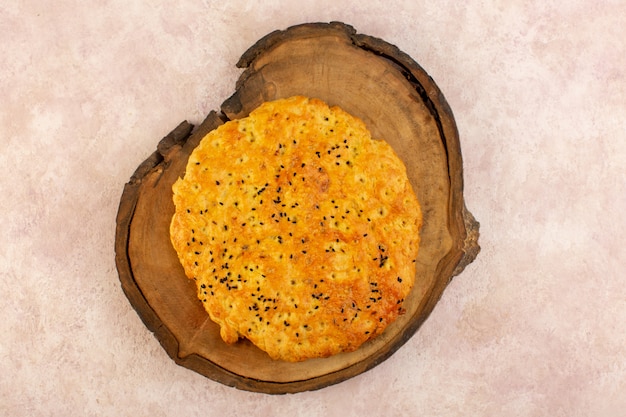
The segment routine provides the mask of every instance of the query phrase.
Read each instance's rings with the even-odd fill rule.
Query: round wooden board
[[[123,290],[145,324],[176,363],[224,384],[246,390],[276,394],[318,389],[348,379],[379,364],[406,342],[416,331],[432,310],[451,278],[461,272],[478,254],[478,224],[467,210],[463,200],[462,161],[458,134],[451,110],[434,82],[418,64],[394,46],[382,40],[357,33],[348,25],[335,22],[300,25],[267,35],[246,51],[237,65],[245,70],[237,82],[234,95],[225,101],[220,112],[211,112],[197,129],[185,121],[159,142],[154,154],[141,164],[124,188],[117,218],[116,241],[116,262]],[[296,363],[275,361],[246,340],[229,346],[220,339],[218,326],[211,321],[197,298],[194,282],[186,278],[169,239],[169,224],[174,211],[171,186],[178,177],[183,176],[188,157],[204,135],[226,121],[243,117],[263,102],[293,95],[301,95],[319,98],[331,105],[337,105],[364,121],[374,137],[388,141],[405,163],[411,182],[423,208],[424,219],[415,286],[405,305],[407,311],[382,334],[354,352]]]

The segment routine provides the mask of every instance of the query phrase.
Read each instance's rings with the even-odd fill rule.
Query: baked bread
[[[206,135],[189,157],[184,177],[173,184],[175,211],[170,228],[171,240],[187,276],[196,282],[199,298],[212,320],[219,324],[222,339],[229,344],[245,337],[276,360],[299,361],[352,351],[380,333],[403,312],[403,302],[413,287],[422,216],[420,206],[407,177],[405,166],[386,142],[373,139],[363,122],[337,107],[330,107],[320,100],[298,96],[264,103],[245,118],[228,122]]]

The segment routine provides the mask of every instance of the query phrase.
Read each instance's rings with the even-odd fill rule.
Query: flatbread
[[[380,333],[403,312],[403,302],[413,287],[422,215],[419,203],[407,177],[403,163],[385,141],[373,139],[363,122],[337,107],[330,107],[320,100],[298,96],[264,103],[245,118],[228,122],[206,135],[190,156],[184,177],[173,184],[173,198],[176,209],[170,226],[171,240],[187,276],[196,282],[199,298],[212,320],[219,324],[222,339],[229,344],[245,337],[276,360],[299,361],[353,351]]]

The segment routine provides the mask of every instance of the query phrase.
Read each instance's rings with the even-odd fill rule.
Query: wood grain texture
[[[441,92],[430,77],[413,59],[385,41],[357,33],[352,27],[335,22],[301,25],[267,35],[245,52],[237,65],[245,69],[235,86],[235,93],[222,104],[221,113],[211,112],[195,130],[185,121],[158,143],[156,152],[140,166],[124,189],[117,218],[116,261],[123,289],[132,305],[175,362],[221,383],[241,389],[275,394],[317,389],[339,382],[363,372],[382,362],[413,335],[432,310],[452,277],[459,274],[478,254],[478,224],[464,204],[462,161],[458,134],[452,113]],[[297,363],[275,361],[247,341],[228,346],[220,339],[218,326],[210,320],[196,297],[194,283],[187,279],[169,240],[169,223],[174,210],[171,187],[174,181],[183,174],[189,155],[204,135],[225,121],[243,117],[263,102],[294,95],[314,97],[342,108],[365,122],[374,138],[385,139],[404,161],[411,182],[423,208],[422,244],[418,258],[416,284],[405,304],[407,312],[381,335],[354,352]]]

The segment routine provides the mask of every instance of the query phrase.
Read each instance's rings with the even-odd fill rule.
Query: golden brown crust
[[[402,311],[402,303],[413,286],[422,217],[419,204],[407,178],[404,165],[386,142],[373,140],[362,122],[336,107],[330,108],[321,101],[298,96],[263,104],[246,118],[229,122],[208,134],[190,156],[184,179],[179,179],[173,186],[176,211],[171,224],[171,240],[188,277],[196,281],[199,297],[212,320],[220,325],[222,338],[229,344],[246,337],[273,358],[294,361],[352,351],[369,339],[381,333]]]

